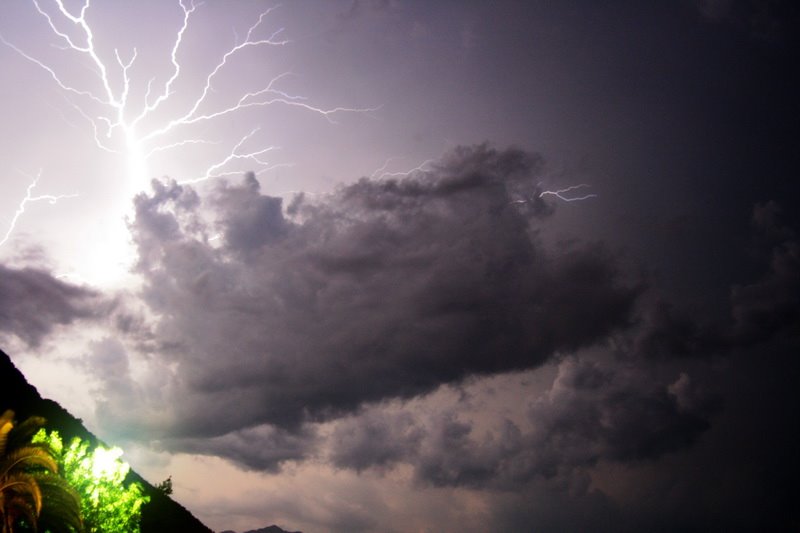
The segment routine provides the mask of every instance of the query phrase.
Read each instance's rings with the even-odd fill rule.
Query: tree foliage
[[[171,475],[163,481],[155,486],[156,489],[160,491],[164,494],[168,496],[173,493],[173,488]]]
[[[34,434],[44,423],[44,419],[33,417],[15,426],[12,411],[6,411],[0,418],[0,530],[4,533],[11,533],[27,531],[43,531],[53,533],[70,533],[82,531],[79,496],[59,474],[58,464],[46,442],[31,442]]]
[[[138,483],[124,483],[130,468],[128,464],[120,460],[123,451],[117,447],[107,448],[100,446],[90,449],[89,444],[76,437],[66,446],[57,431],[46,432],[41,430],[34,436],[34,441],[48,444],[61,468],[65,479],[81,495],[81,509],[86,533],[140,533],[141,507],[150,500],[143,492],[142,486]]]

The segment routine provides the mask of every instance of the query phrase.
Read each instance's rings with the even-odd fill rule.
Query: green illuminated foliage
[[[90,449],[89,444],[77,438],[73,439],[69,445],[64,444],[58,432],[54,431],[48,433],[42,430],[34,436],[34,441],[49,444],[61,468],[65,479],[81,495],[81,508],[85,532],[90,533],[140,533],[141,507],[150,500],[144,493],[139,483],[124,483],[130,468],[128,464],[120,460],[123,451],[118,448],[107,448],[100,446]]]
[[[7,533],[38,531],[54,533],[70,533],[82,531],[79,496],[59,474],[58,464],[46,443],[30,441],[34,434],[44,423],[43,419],[34,417],[15,426],[12,411],[6,411],[0,418],[0,532]]]

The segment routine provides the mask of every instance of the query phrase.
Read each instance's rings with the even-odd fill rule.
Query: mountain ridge
[[[287,531],[283,529],[276,525],[273,525],[263,528],[255,530],[250,530],[243,533],[303,533],[298,531],[292,531],[294,532]],[[235,531],[231,530],[227,530],[220,533],[236,533]]]

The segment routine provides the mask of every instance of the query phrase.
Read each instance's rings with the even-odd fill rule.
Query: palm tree
[[[5,411],[0,420],[0,532],[5,533],[16,533],[24,531],[49,531],[53,533],[69,533],[82,531],[79,500],[77,495],[58,474],[58,466],[46,444],[31,444],[31,438],[44,423],[43,419],[33,416],[15,427],[13,420],[13,412]]]

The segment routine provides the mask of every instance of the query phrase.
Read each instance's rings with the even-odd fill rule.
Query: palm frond
[[[25,471],[38,470],[45,470],[52,473],[58,473],[58,465],[46,448],[35,446],[26,446],[21,448],[13,449],[0,460],[0,477],[6,476],[18,470]]]
[[[39,517],[39,528],[53,533],[79,533],[83,531],[80,500],[78,493],[60,476],[44,474],[37,477],[38,483],[42,492],[43,504]]]
[[[44,418],[35,416],[31,416],[22,422],[14,425],[13,430],[9,433],[7,445],[8,449],[12,449],[25,446],[30,446],[34,435],[42,428],[44,427],[46,422]]]
[[[4,496],[4,500],[11,496],[11,499],[18,498],[22,498],[32,503],[37,515],[40,511],[42,506],[42,493],[37,482],[36,477],[30,474],[22,473],[17,473],[13,475],[0,478],[0,493]],[[0,513],[9,512],[0,509]]]
[[[46,531],[50,533],[83,533],[83,528],[79,495],[59,474],[59,467],[50,445],[44,442],[31,442],[34,436],[44,426],[44,419],[32,416],[17,426],[13,422],[14,412],[6,411],[0,417],[0,523],[3,533],[12,533],[16,531]]]
[[[9,431],[10,433],[13,428],[13,418],[14,416],[13,411],[7,410],[0,417],[0,457],[4,456],[5,454]]]

